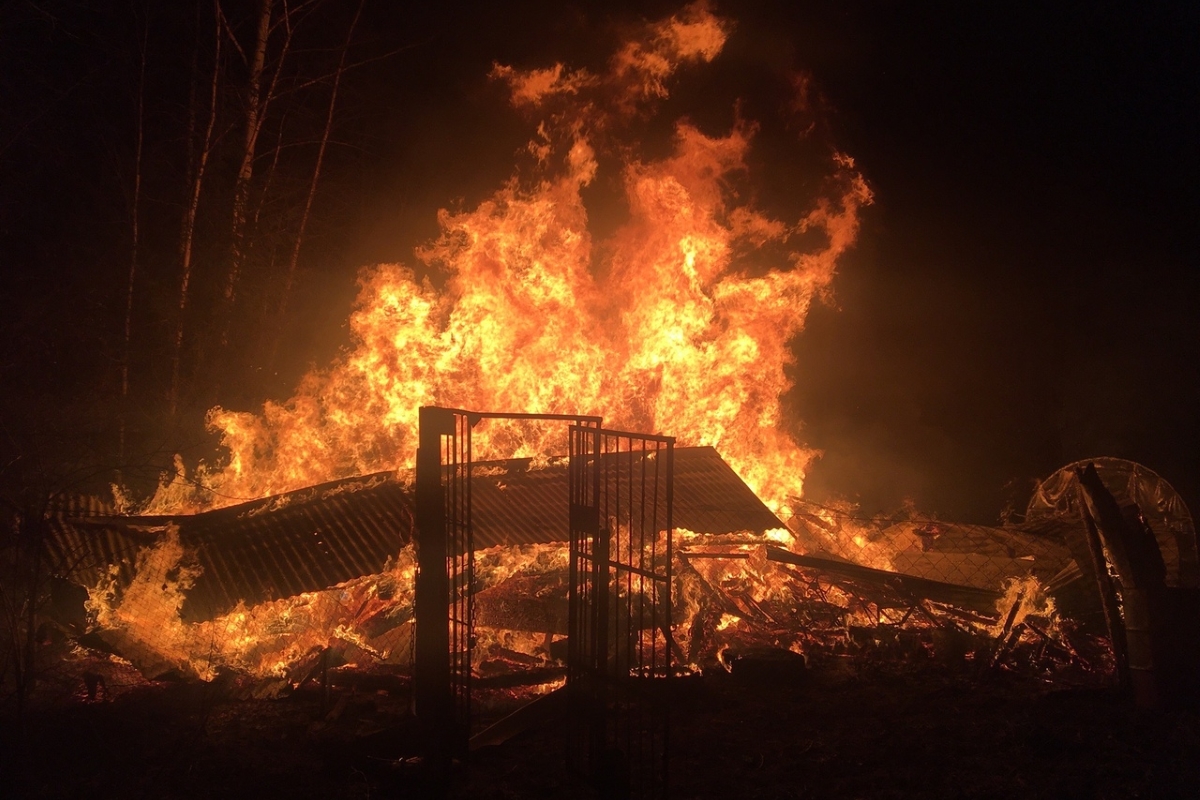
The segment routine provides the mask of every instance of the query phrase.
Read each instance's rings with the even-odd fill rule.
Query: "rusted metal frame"
[[[446,558],[444,566],[447,580],[447,616],[449,643],[447,653],[449,664],[449,687],[453,728],[451,735],[451,747],[458,756],[458,741],[463,735],[463,727],[461,651],[461,634],[468,623],[461,611],[459,525],[457,495],[458,489],[457,480],[458,453],[457,440],[462,417],[455,413],[449,430],[442,435],[439,445],[440,479],[443,488],[442,497],[446,536]],[[469,706],[466,715],[469,720]]]
[[[582,642],[574,635],[575,642],[567,644],[569,649],[576,657],[574,666],[569,665],[568,676],[576,675],[580,667],[579,661],[584,660],[583,668],[590,666],[593,677],[591,689],[593,694],[593,732],[600,735],[590,737],[595,745],[603,744],[605,700],[603,686],[608,681],[596,680],[607,672],[609,630],[609,580],[618,578],[618,573],[609,573],[614,566],[611,554],[613,532],[607,522],[614,519],[618,523],[616,549],[618,562],[621,555],[620,526],[622,491],[619,468],[611,486],[606,480],[608,469],[604,458],[606,441],[601,435],[602,420],[598,417],[575,415],[510,414],[495,412],[471,412],[454,409],[422,409],[422,416],[432,419],[435,414],[441,414],[443,423],[447,414],[455,421],[454,431],[447,434],[454,436],[458,431],[458,419],[464,419],[467,427],[463,430],[468,442],[470,428],[484,418],[501,418],[539,420],[561,420],[573,422],[577,431],[571,442],[571,455],[582,457],[576,459],[577,466],[572,468],[572,477],[579,483],[577,500],[586,501],[587,487],[591,484],[593,509],[589,509],[581,504],[571,510],[576,519],[572,519],[570,532],[571,544],[570,562],[574,607],[569,612],[574,628],[591,632]],[[658,575],[652,570],[639,579],[643,589],[646,578],[650,579],[652,590],[660,580],[664,587],[662,595],[666,602],[662,603],[664,618],[663,630],[668,642],[674,640],[670,633],[670,557],[673,531],[670,511],[668,510],[667,555],[666,577]],[[652,455],[661,450],[647,451],[645,442],[654,441],[668,445],[668,458],[673,469],[673,438],[657,436],[604,431],[612,436],[625,436],[642,442],[643,478],[648,452]],[[465,497],[468,542],[470,537],[469,511],[470,473],[470,452],[468,443],[466,466],[459,479],[464,482],[454,489],[460,502]],[[590,548],[586,542],[585,531],[580,530],[581,515],[590,510],[596,518]],[[467,613],[458,613],[459,618],[465,616],[470,625],[473,581],[469,577],[466,585]],[[468,575],[473,574],[472,548],[467,546],[465,568],[454,570],[460,577],[465,571]],[[606,524],[599,524],[600,498],[605,497],[606,511],[610,509],[616,513],[605,517]],[[417,463],[432,466],[430,454],[426,453],[424,459],[419,458],[428,438],[423,435]],[[589,454],[576,452],[575,446],[584,443],[589,437],[594,445]],[[633,573],[626,569],[627,599],[632,597]],[[443,505],[441,518],[443,538],[447,532],[445,525],[450,509]],[[418,532],[421,546],[425,545],[429,536],[418,523]],[[659,602],[659,593],[651,591],[652,616]],[[448,593],[452,576],[443,572],[442,584]],[[652,642],[652,672],[656,667],[657,641]],[[668,509],[670,508],[673,489],[672,482],[668,477]],[[625,451],[630,460],[631,479],[633,470],[632,445]],[[632,562],[632,528],[629,534],[628,559]],[[626,620],[626,636],[631,635],[632,617]],[[633,657],[632,647],[625,647],[626,662]],[[664,654],[664,661],[668,666],[665,673],[670,674],[669,664],[670,651]],[[640,560],[644,560],[644,529],[642,533]],[[438,468],[443,460],[440,445],[437,450]],[[591,751],[589,761],[597,764],[597,753]],[[630,502],[634,487],[631,482],[626,502]],[[657,506],[651,519],[657,529]],[[644,657],[644,643],[640,642],[639,658]],[[420,482],[429,491],[431,482],[427,479]],[[619,437],[616,443],[617,458],[621,451]],[[431,498],[418,491],[418,500]],[[620,632],[620,620],[615,618],[616,632]],[[591,581],[581,572],[586,565]],[[640,592],[639,596],[644,605],[646,592]],[[456,454],[454,460],[458,461],[461,469],[462,459]],[[609,503],[608,489],[612,490],[613,497]],[[644,671],[644,665],[639,663],[639,670]],[[585,439],[584,431],[592,434]],[[423,596],[429,594],[427,585]],[[632,664],[626,663],[626,672]],[[630,526],[635,523],[631,515]],[[637,568],[633,563],[626,566]],[[438,471],[439,483],[442,476]],[[664,769],[666,752],[664,748]],[[587,656],[586,660],[577,656]]]
[[[504,419],[538,421],[561,421],[574,422],[583,426],[592,425],[599,427],[602,423],[602,417],[593,415],[562,414],[544,413],[484,412],[463,411],[468,417],[476,421],[484,419]]]
[[[603,428],[602,433],[607,436],[626,438],[657,442],[674,445],[675,441],[675,437],[659,434],[638,433],[634,432]]]
[[[629,521],[626,557],[632,567],[635,560],[635,536],[639,543],[643,532],[645,494],[640,489],[639,477],[645,477],[645,442],[630,438],[628,445],[629,482],[627,496]],[[626,572],[627,597],[625,602],[627,635],[628,643],[625,674],[631,676],[644,673],[643,648],[645,633],[640,629],[634,632],[634,603],[640,611],[645,602],[644,550],[639,548],[636,557],[637,564],[644,568],[638,573]],[[641,758],[639,769],[644,768],[645,754],[642,750],[646,716],[644,704],[633,702],[631,697],[627,704],[626,721],[626,740],[633,743],[636,736],[637,746],[636,752]],[[630,680],[634,690],[637,684]]]
[[[645,570],[646,554],[645,546],[646,534],[646,486],[647,474],[646,451],[646,441],[641,439],[641,450],[642,456],[638,465],[638,474],[640,478],[640,492],[642,501],[638,509],[638,549],[637,558],[640,566]],[[638,657],[639,667],[644,668],[646,659],[645,634],[645,577],[638,579],[638,593],[641,598],[638,603]],[[652,631],[651,654],[652,667],[657,650],[654,638],[658,631]],[[649,574],[653,577],[653,553],[652,551]],[[654,608],[652,604],[651,623],[655,622]],[[631,529],[630,545],[632,551],[633,539]],[[651,512],[651,524],[653,524],[655,514]],[[654,578],[650,577],[652,592]]]
[[[595,486],[594,499],[597,511],[597,525],[592,544],[592,576],[590,584],[591,617],[591,686],[592,700],[589,749],[589,767],[594,770],[600,767],[605,739],[608,699],[604,678],[607,673],[608,651],[608,566],[610,554],[611,534],[606,508],[601,504],[607,496],[605,481],[604,440],[602,431],[596,434],[593,481]]]
[[[647,440],[643,439],[642,444],[643,455],[640,466],[643,503],[641,510],[641,531],[639,537],[639,558],[645,567],[646,502],[647,474],[649,470],[648,460],[652,460],[654,469],[654,479],[651,483],[650,514],[651,547],[650,556],[650,573],[656,574],[655,569],[657,558],[657,503],[658,497],[657,486],[658,470],[657,445],[654,450],[655,455],[654,459],[649,459],[645,456]],[[657,666],[659,650],[657,638],[660,630],[658,623],[658,587],[655,579],[650,580],[650,615],[651,619],[650,652],[650,666],[649,677],[653,679],[657,674]],[[645,671],[645,637],[644,628],[646,604],[644,589],[644,585],[639,585],[643,597],[639,604],[639,628],[643,628],[638,637],[640,647],[639,658],[641,669]],[[639,724],[639,752],[646,752],[645,739],[646,735],[646,725]],[[650,765],[651,785],[655,782],[655,765],[652,758]]]
[[[470,719],[469,718],[471,683],[473,679],[471,662],[475,643],[475,590],[476,584],[474,554],[472,488],[473,448],[471,432],[474,424],[469,418],[464,420],[466,440],[465,450],[466,460],[459,468],[460,491],[464,516],[463,564],[465,569],[466,607],[467,629],[464,633],[464,688],[468,717],[468,736]]]
[[[625,577],[626,593],[623,606],[625,625],[625,662],[621,675],[633,675],[635,653],[640,660],[640,653],[638,649],[642,638],[642,632],[638,630],[635,642],[633,610],[634,596],[634,572],[627,572]],[[634,500],[636,474],[634,440],[630,438],[626,451],[629,480],[625,497],[627,514],[629,521],[623,537],[618,523],[617,536],[618,542],[625,537],[626,557],[631,566],[634,559],[635,521],[636,512]],[[633,743],[635,727],[640,730],[640,706],[631,702],[628,697],[621,697],[624,702],[625,736],[624,741]],[[617,550],[617,560],[621,559],[619,544]],[[617,568],[613,571],[619,576],[621,569]],[[620,472],[618,471],[618,485],[620,482]]]
[[[609,742],[619,736],[628,719],[628,702],[614,676],[621,674],[623,665],[619,663],[622,652],[619,595],[614,596],[613,587],[619,585],[620,575],[613,572],[614,560],[620,561],[622,536],[621,531],[622,491],[621,478],[621,438],[601,430],[601,484],[602,488],[601,537],[603,544],[603,558],[598,560],[601,566],[602,578],[598,588],[598,607],[602,608],[602,634],[598,637],[604,649],[604,660],[601,673],[603,685],[611,686],[616,692],[612,697],[613,711],[608,711],[606,703],[606,717],[611,715],[611,720],[606,719],[602,729],[601,747],[607,752],[613,752]]]

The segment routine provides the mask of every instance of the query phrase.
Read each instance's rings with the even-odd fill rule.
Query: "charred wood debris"
[[[674,596],[675,658],[681,671],[725,670],[740,675],[790,679],[821,663],[857,667],[899,661],[933,662],[978,674],[1017,673],[1065,686],[1120,685],[1143,707],[1196,700],[1187,678],[1200,662],[1200,606],[1190,557],[1170,552],[1170,569],[1163,557],[1162,538],[1135,504],[1121,505],[1091,465],[1078,469],[1074,514],[1061,514],[995,528],[908,518],[867,520],[798,500],[786,525],[772,531],[677,532]],[[552,543],[523,542],[527,556],[513,569],[494,569],[508,544],[481,551],[475,600],[478,646],[473,661],[478,705],[494,719],[559,687],[565,676],[567,574],[565,558],[555,557]],[[45,604],[39,636],[63,663],[78,660],[73,696],[91,701],[135,682],[136,668],[146,680],[168,677],[173,671],[119,633],[98,628],[78,607],[101,562],[108,559],[129,584],[132,558],[167,521],[59,515],[52,522],[50,555],[61,549],[52,601]],[[412,593],[376,583],[326,640],[295,653],[269,677],[237,675],[238,697],[274,698],[315,682],[325,694],[334,683],[379,690],[407,686],[412,666]],[[326,540],[368,529],[377,548],[381,526],[369,509],[382,509],[389,529],[411,542],[411,515],[399,485],[374,477],[293,503],[262,504],[249,515],[222,509],[227,526],[196,518],[193,545],[215,564],[223,527],[263,523],[272,513],[319,521],[323,515],[303,505],[336,500],[343,517],[321,531]],[[357,597],[352,588],[370,584],[369,576],[297,588]],[[853,556],[871,552],[872,539],[891,547],[891,568],[857,563]],[[351,573],[382,559],[379,554],[351,545],[357,560],[342,559]],[[237,589],[230,568],[225,576],[210,575],[225,596]],[[194,598],[188,601],[192,619],[217,613]],[[88,536],[93,550],[90,568],[78,549]],[[256,584],[258,599],[272,591]],[[74,547],[67,563],[65,541]]]

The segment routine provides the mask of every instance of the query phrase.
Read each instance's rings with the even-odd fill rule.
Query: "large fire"
[[[860,210],[872,196],[848,155],[829,153],[827,189],[799,219],[776,219],[738,197],[730,182],[744,175],[756,128],[743,120],[721,135],[708,135],[686,121],[676,122],[673,151],[664,158],[643,158],[620,135],[632,118],[648,116],[668,95],[670,79],[681,68],[711,62],[720,53],[732,26],[700,2],[643,29],[621,46],[600,75],[558,64],[542,70],[495,66],[491,77],[508,88],[512,106],[536,119],[536,133],[527,148],[531,163],[474,210],[440,212],[441,236],[418,251],[421,271],[388,263],[364,270],[351,326],[352,346],[334,365],[306,375],[292,398],[254,413],[214,408],[207,419],[229,454],[224,466],[201,465],[191,480],[183,480],[182,465],[144,510],[153,513],[201,510],[361,473],[412,466],[420,405],[437,405],[486,410],[602,415],[610,427],[671,433],[682,443],[714,445],[748,484],[776,511],[801,492],[804,472],[815,453],[796,442],[782,426],[780,398],[788,389],[789,342],[801,329],[810,304],[828,290],[838,259],[855,242]],[[599,149],[628,154],[620,171],[629,217],[609,238],[593,239],[582,191],[597,178]],[[566,450],[544,431],[496,424],[474,440],[479,458],[523,457]],[[774,257],[755,256],[768,244]]]
[[[222,465],[200,465],[186,481],[182,462],[141,512],[155,514],[199,511],[364,473],[412,468],[419,408],[424,405],[522,412],[600,415],[610,428],[667,432],[686,445],[713,445],[762,500],[785,519],[801,520],[820,548],[869,566],[891,570],[890,555],[920,539],[911,526],[883,529],[799,500],[812,451],[796,441],[782,424],[781,397],[789,390],[790,347],[812,303],[828,293],[839,258],[853,245],[870,191],[848,155],[829,151],[823,191],[797,219],[776,219],[735,189],[746,182],[757,126],[741,119],[719,135],[678,120],[669,155],[649,158],[621,137],[663,104],[677,71],[716,60],[732,27],[698,2],[668,19],[642,27],[597,74],[559,64],[531,71],[496,65],[490,77],[506,87],[512,106],[535,121],[523,168],[475,209],[438,213],[442,235],[418,250],[419,270],[392,263],[364,269],[350,326],[353,345],[329,367],[306,374],[292,398],[253,413],[214,408],[207,419],[229,453]],[[143,556],[135,582],[119,596],[113,583],[92,591],[92,609],[102,627],[149,649],[151,658],[207,679],[223,666],[261,677],[294,678],[334,639],[374,660],[403,659],[412,604],[413,557],[409,548],[384,573],[185,626],[177,614],[189,582],[177,537],[169,535]],[[727,544],[724,556],[687,551],[714,542],[681,530],[675,623],[690,664],[712,662],[733,642],[760,642],[801,650],[816,641],[844,641],[856,619],[892,624],[885,608],[863,605],[841,590],[767,560],[763,542]],[[481,594],[510,580],[565,595],[565,552],[561,544],[478,554]],[[561,428],[492,420],[472,435],[477,460],[541,456],[565,451]],[[505,620],[489,622],[483,609],[474,661],[481,674],[506,661],[553,663],[554,634],[512,630]],[[624,155],[619,175],[629,216],[610,236],[593,238],[584,190],[599,178],[602,155]],[[1054,617],[1035,587],[1021,585],[999,601],[997,612],[1020,629],[1026,616]],[[899,620],[954,630],[989,631],[996,618],[952,619],[927,604]],[[767,537],[795,548],[794,533],[779,529]],[[142,598],[153,596],[154,613],[146,613]]]

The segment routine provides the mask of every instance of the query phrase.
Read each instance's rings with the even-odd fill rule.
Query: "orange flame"
[[[611,427],[671,432],[684,444],[714,445],[755,491],[777,510],[801,492],[804,471],[814,454],[781,429],[780,397],[788,388],[789,341],[799,332],[812,300],[828,290],[838,258],[855,242],[859,211],[872,197],[849,156],[832,155],[830,193],[795,221],[775,219],[736,198],[729,180],[746,172],[756,127],[740,121],[725,135],[711,136],[684,121],[676,124],[673,152],[663,159],[628,159],[621,175],[630,218],[610,237],[597,243],[591,236],[582,192],[598,175],[597,151],[626,120],[649,110],[668,93],[669,80],[682,66],[716,59],[731,28],[699,3],[646,28],[619,49],[602,75],[555,65],[529,72],[497,65],[492,77],[509,87],[513,107],[543,115],[529,149],[536,161],[473,210],[439,213],[442,235],[417,252],[430,277],[390,263],[364,270],[351,323],[352,347],[330,367],[307,374],[290,400],[267,403],[259,414],[214,408],[207,419],[230,455],[224,468],[202,466],[195,478],[214,494],[164,486],[147,511],[193,510],[281,492],[353,474],[412,466],[419,406],[431,404],[477,409],[602,415]],[[495,424],[475,440],[478,457],[521,457],[564,449],[548,432]],[[767,243],[785,254],[773,263],[754,255]],[[815,233],[823,243],[814,251],[801,248]]]

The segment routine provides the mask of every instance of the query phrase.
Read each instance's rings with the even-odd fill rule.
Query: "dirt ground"
[[[865,665],[833,661],[789,677],[742,679],[721,672],[690,681],[675,703],[671,738],[671,798],[1169,798],[1200,797],[1200,714],[1178,708],[1143,712],[1108,689],[1057,686],[1001,673],[981,674],[934,665]],[[425,796],[420,766],[401,760],[421,750],[404,682],[340,682],[325,696],[312,684],[277,700],[235,699],[244,686],[222,679],[211,683],[143,683],[87,702],[85,692],[34,707],[22,732],[6,708],[0,765],[0,796],[19,798],[396,798]],[[476,754],[454,780],[450,797],[490,799],[596,797],[594,791],[570,777],[564,766],[563,730],[551,723]]]

